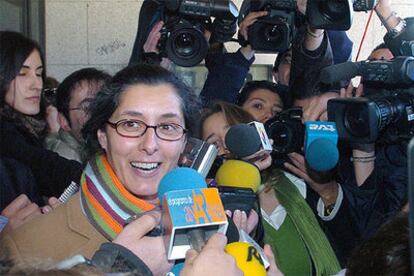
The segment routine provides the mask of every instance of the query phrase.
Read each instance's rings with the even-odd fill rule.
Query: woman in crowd
[[[286,275],[311,275],[313,268],[317,275],[329,275],[338,272],[340,268],[334,252],[319,225],[312,211],[305,201],[306,187],[305,183],[291,174],[276,169],[265,173],[263,179],[264,189],[259,189],[259,197],[265,232],[265,242],[272,245],[280,270]],[[224,138],[229,128],[234,124],[251,122],[254,118],[240,107],[226,103],[217,103],[203,113],[200,121],[201,137],[205,140],[218,146],[220,154],[225,156],[229,153],[225,146]]]
[[[248,81],[244,86],[238,95],[237,104],[252,115],[256,121],[264,123],[274,116],[282,111],[288,105],[287,92],[288,92],[286,86],[267,81]]]
[[[80,192],[76,194],[64,205],[50,213],[22,226],[1,241],[1,251],[16,261],[39,258],[53,258],[59,261],[75,254],[82,254],[89,259],[103,242],[112,241],[119,234],[130,217],[155,208],[159,203],[157,194],[159,182],[164,175],[176,166],[180,155],[184,148],[188,131],[192,126],[192,117],[198,110],[197,99],[192,91],[170,72],[157,66],[140,65],[126,68],[117,73],[112,80],[98,95],[91,105],[90,118],[84,127],[83,133],[90,151],[95,154],[88,163],[82,175]],[[170,265],[166,258],[165,248],[162,237],[144,237],[137,243],[138,253],[134,251],[155,275],[161,275],[170,269]]]
[[[40,101],[45,75],[44,60],[42,52],[37,43],[16,32],[1,31],[0,36],[0,135],[0,149],[2,157],[15,160],[31,170],[41,195],[50,196],[59,196],[72,181],[78,183],[83,169],[79,163],[62,158],[56,154],[43,148],[43,139],[46,132],[46,122],[39,117],[40,107]]]

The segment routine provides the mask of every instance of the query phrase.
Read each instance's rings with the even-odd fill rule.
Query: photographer
[[[211,45],[209,53],[206,58],[206,66],[208,70],[208,75],[202,90],[200,94],[204,108],[219,100],[234,103],[236,102],[238,94],[245,80],[251,66],[254,61],[254,51],[250,45],[243,46],[235,53],[226,53],[223,45],[216,45],[217,50],[211,50]],[[261,11],[259,12],[251,12],[242,20],[239,26],[239,34],[246,40],[248,40],[247,30],[258,18],[266,15],[267,11]]]

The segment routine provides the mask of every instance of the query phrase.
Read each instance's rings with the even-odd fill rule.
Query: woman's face
[[[166,141],[157,137],[153,128],[148,128],[143,136],[135,138],[129,138],[120,136],[115,129],[107,125],[104,131],[98,129],[98,139],[101,145],[106,152],[109,161],[119,179],[129,191],[143,199],[153,203],[157,203],[158,199],[157,193],[159,184],[162,177],[176,166],[181,152],[183,151],[185,144],[185,135],[177,141]],[[128,87],[121,95],[119,105],[108,121],[115,123],[124,119],[133,119],[143,121],[148,125],[155,126],[160,124],[175,123],[185,128],[184,117],[181,106],[181,101],[173,86],[168,84],[152,85],[137,84]]]
[[[265,89],[257,89],[251,93],[247,99],[242,106],[243,109],[247,111],[258,121],[264,123],[272,117],[277,113],[282,111],[283,105],[281,98],[275,93],[269,90]]]
[[[224,116],[223,112],[217,112],[207,118],[204,122],[202,128],[202,136],[203,140],[207,141],[208,143],[216,145],[219,151],[218,154],[220,155],[224,155],[229,153],[225,145],[225,136],[228,131],[230,127]]]
[[[26,115],[35,115],[39,113],[40,109],[40,98],[43,85],[42,75],[43,65],[38,51],[34,50],[23,63],[23,65],[18,74],[11,82],[5,95],[5,102],[14,109],[19,112]]]

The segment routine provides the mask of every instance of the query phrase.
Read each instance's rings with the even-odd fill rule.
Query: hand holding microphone
[[[185,252],[191,248],[200,252],[204,245],[206,240],[216,232],[225,233],[227,229],[228,223],[220,197],[216,188],[208,188],[203,176],[193,169],[189,168],[176,168],[164,176],[160,183],[158,192],[163,211],[163,216],[162,223],[167,250],[168,260],[185,258]]]
[[[184,267],[179,276],[191,276],[195,275],[200,276],[222,275],[235,276],[242,276],[243,272],[239,268],[236,263],[235,259],[231,256],[225,253],[224,249],[227,243],[227,238],[221,234],[214,234],[208,241],[203,249],[200,253],[192,249],[187,251]]]
[[[161,215],[159,211],[151,211],[145,213],[137,219],[129,223],[113,241],[115,243],[127,248],[144,262],[154,275],[165,275],[172,267],[173,263],[168,261],[162,236],[154,237],[145,236],[160,223]]]

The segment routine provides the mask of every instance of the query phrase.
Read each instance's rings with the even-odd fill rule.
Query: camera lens
[[[192,34],[187,32],[183,32],[178,35],[174,41],[174,47],[179,55],[185,56],[189,56],[193,54],[195,49],[195,38]]]
[[[348,132],[349,131],[353,136],[360,137],[364,137],[369,135],[369,124],[368,126],[369,118],[368,113],[366,108],[360,108],[363,106],[357,105],[356,107],[350,106],[345,110],[344,117],[344,125]]]
[[[334,1],[319,1],[319,9],[321,12],[322,16],[323,16],[330,20],[341,20],[344,16],[345,15],[344,10],[346,10],[347,6],[347,1],[343,0],[336,0]]]
[[[265,26],[263,31],[265,38],[265,40],[269,42],[273,42],[280,41],[283,36],[283,32],[280,27],[279,25],[269,25]]]
[[[208,44],[206,40],[202,31],[188,22],[182,20],[181,22],[174,26],[174,30],[172,30],[170,36],[167,40],[166,45],[166,51],[168,56],[171,61],[180,66],[189,67],[194,66],[198,64],[203,60],[207,53],[208,49]]]

